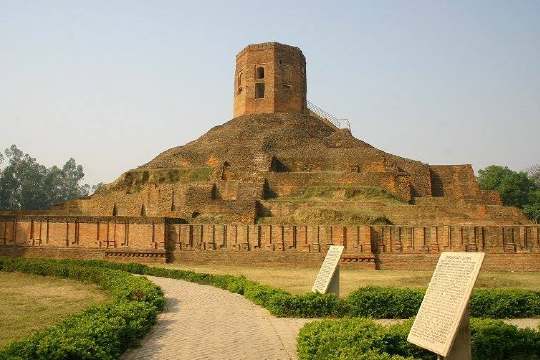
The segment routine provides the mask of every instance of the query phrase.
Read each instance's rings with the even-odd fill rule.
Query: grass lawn
[[[253,266],[211,265],[183,264],[167,264],[162,266],[208,273],[220,274],[243,275],[249,279],[297,294],[309,292],[319,269],[313,268],[261,267]],[[343,296],[360,287],[369,285],[376,286],[403,287],[426,287],[432,275],[432,271],[400,271],[382,270],[378,271],[368,270],[352,270],[341,268],[340,294]],[[523,272],[519,273],[501,272],[481,272],[476,287],[493,288],[521,288],[535,290],[540,290],[540,272]]]
[[[38,330],[45,328],[58,322],[73,314],[80,312],[91,305],[104,302],[108,299],[108,295],[93,285],[83,284],[75,281],[27,274],[0,272],[0,322],[1,326],[0,337],[0,348],[12,341],[23,338]]]

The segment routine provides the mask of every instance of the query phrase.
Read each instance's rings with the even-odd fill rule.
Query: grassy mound
[[[376,201],[396,203],[406,203],[389,192],[379,187],[361,186],[329,185],[324,186],[307,186],[299,193],[284,197],[281,199],[292,201],[326,201],[330,200],[341,201]]]

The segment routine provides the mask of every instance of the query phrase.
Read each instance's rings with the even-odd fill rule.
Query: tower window
[[[256,72],[256,78],[259,79],[264,79],[265,74],[264,73],[264,67],[257,67]]]
[[[241,71],[238,75],[237,80],[237,94],[240,94],[242,91],[242,74]]]
[[[264,98],[265,88],[265,84],[263,83],[256,83],[255,86],[255,97],[256,99],[260,98]]]

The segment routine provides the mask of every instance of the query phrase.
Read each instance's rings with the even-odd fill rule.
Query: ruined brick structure
[[[471,165],[432,165],[386,153],[354,137],[349,129],[342,129],[326,117],[307,108],[306,61],[300,49],[277,43],[248,45],[237,55],[234,79],[234,119],[215,127],[195,141],[165,151],[146,164],[128,171],[90,197],[59,204],[45,213],[7,213],[2,219],[0,230],[2,251],[48,254],[52,256],[88,256],[147,260],[250,261],[307,264],[318,263],[331,242],[346,244],[346,259],[366,265],[388,268],[411,265],[431,266],[434,255],[443,250],[486,250],[497,269],[532,269],[538,252],[538,228],[531,225],[520,209],[502,206],[498,193],[480,190]]]
[[[487,253],[484,269],[499,271],[540,271],[540,225],[516,226],[466,226],[458,225],[404,226],[382,225],[266,225],[216,224],[181,224],[178,219],[138,217],[75,217],[32,215],[17,216],[0,216],[0,255],[14,255],[34,257],[81,258],[93,258],[126,261],[161,262],[170,261],[185,262],[226,263],[292,266],[319,266],[329,245],[344,245],[343,265],[355,268],[382,269],[431,269],[435,264],[439,253],[443,251],[483,251]]]
[[[250,114],[288,112],[303,113],[307,111],[306,86],[306,62],[304,56],[299,48],[273,42],[250,45],[243,49],[236,57],[234,103],[234,117]]]

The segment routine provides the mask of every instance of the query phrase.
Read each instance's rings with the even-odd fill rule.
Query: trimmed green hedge
[[[348,315],[362,317],[385,318],[408,318],[416,315],[425,293],[425,289],[403,288],[364,287],[350,293],[346,300],[350,306],[350,311]],[[536,291],[517,289],[475,289],[470,300],[470,313],[472,317],[487,318],[522,318],[540,316],[540,292]]]
[[[155,322],[157,313],[162,310],[165,302],[161,289],[142,277],[137,277],[123,271],[100,267],[89,263],[0,257],[0,271],[13,272],[15,271],[47,276],[52,276],[77,280],[87,283],[93,283],[112,294],[112,301],[102,305],[94,306],[79,314],[73,316],[59,324],[39,332],[24,340],[12,343],[0,351],[0,359],[40,360],[59,359],[116,359],[131,345],[144,336]]]
[[[404,323],[386,327],[378,324],[368,319],[354,319],[328,320],[317,321],[307,324],[300,332],[298,339],[298,354],[300,359],[319,360],[346,360],[350,359],[375,360],[392,360],[417,359],[428,360],[437,359],[434,354],[408,343],[406,339],[412,324],[412,319]],[[529,329],[521,329],[498,320],[480,319],[471,319],[471,328],[473,360],[540,360],[540,332]]]
[[[285,291],[257,283],[240,276],[208,274],[182,270],[153,267],[135,263],[115,263],[97,260],[64,260],[65,263],[84,264],[125,271],[133,273],[178,279],[215,286],[236,293],[241,294],[255,303],[268,309],[273,315],[283,317],[302,317],[306,318],[321,317],[342,317],[346,316],[357,317],[390,318],[408,318],[416,315],[424,295],[425,289],[405,288],[365,287],[355,290],[345,298],[341,299],[331,294],[324,295],[309,293],[301,295],[292,295]],[[540,292],[536,291],[513,289],[478,289],[473,292],[470,305],[471,316],[483,318],[516,318],[540,316]]]

